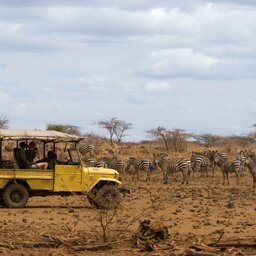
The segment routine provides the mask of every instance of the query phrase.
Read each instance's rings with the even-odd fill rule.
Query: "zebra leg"
[[[214,178],[215,174],[215,166],[212,166],[212,178]]]
[[[182,174],[183,179],[182,180],[182,184],[187,184],[188,178],[187,180],[187,175],[186,171],[183,171]]]
[[[240,173],[240,168],[236,173],[237,181],[237,185],[239,185]]]
[[[185,182],[185,173],[182,173],[182,184],[186,183]]]
[[[150,181],[150,171],[147,171],[146,181]]]
[[[139,179],[138,172],[135,168],[134,171],[132,178],[132,182],[133,180],[134,182],[135,176],[137,176],[137,182]]]
[[[223,179],[222,185],[225,185],[225,179],[226,177],[224,169],[223,171],[222,169]]]
[[[185,171],[186,184],[190,183],[189,182],[189,174],[188,176],[189,172],[189,168],[186,173]]]
[[[164,172],[164,184],[167,184],[168,176],[167,177],[167,172]]]
[[[226,176],[228,184],[229,185],[230,185],[229,178],[229,174],[230,173],[226,172]]]

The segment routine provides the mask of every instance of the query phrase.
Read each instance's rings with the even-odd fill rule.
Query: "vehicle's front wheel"
[[[98,209],[114,209],[118,207],[120,205],[121,201],[121,194],[119,190],[116,186],[110,185],[105,185],[96,191],[92,191],[87,197],[90,204]]]
[[[29,194],[28,189],[24,186],[25,185],[12,183],[5,188],[2,194],[3,205],[8,208],[20,208],[25,207],[27,202],[29,198]]]

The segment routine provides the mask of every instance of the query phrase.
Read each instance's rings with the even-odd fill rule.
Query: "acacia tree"
[[[168,132],[168,141],[169,143],[173,148],[175,152],[180,152],[185,151],[185,150],[187,146],[187,142],[188,134],[184,131],[186,130],[178,129],[173,129]]]
[[[2,114],[1,113],[0,120],[0,129],[8,129],[9,125],[8,126],[9,122],[9,121],[7,117]]]
[[[159,139],[163,141],[165,146],[166,151],[168,152],[170,148],[174,148],[172,149],[176,152],[180,152],[185,150],[187,144],[186,143],[188,135],[184,132],[186,131],[181,129],[176,129],[170,130],[166,128],[160,126],[158,127],[147,131],[147,132],[151,137]]]
[[[118,144],[120,144],[124,136],[126,136],[125,133],[127,130],[132,129],[132,124],[130,123],[128,123],[122,120],[119,120],[118,124],[117,125],[115,131],[114,129],[114,133],[117,139]]]
[[[80,127],[74,125],[56,124],[47,124],[47,128],[45,129],[50,130],[52,130],[66,133],[74,135],[81,136],[81,134]]]
[[[125,135],[125,133],[127,130],[132,128],[132,124],[122,120],[118,119],[115,117],[112,118],[107,120],[100,120],[95,122],[96,124],[102,128],[107,130],[109,133],[109,139],[112,146],[113,144],[113,137],[115,136],[117,140],[118,143],[121,143],[122,139]]]
[[[168,141],[168,129],[167,129],[163,127],[159,126],[159,127],[151,129],[147,131],[146,132],[153,138],[159,139],[163,140],[165,147],[165,148],[168,153],[169,148]]]
[[[218,145],[221,141],[223,141],[224,138],[218,135],[215,135],[207,133],[208,134],[194,135],[192,136],[199,142],[207,147],[214,146]]]

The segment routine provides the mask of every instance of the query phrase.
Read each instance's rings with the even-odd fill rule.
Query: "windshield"
[[[75,149],[70,149],[68,150],[71,162],[75,164],[80,164],[80,156],[79,152]]]

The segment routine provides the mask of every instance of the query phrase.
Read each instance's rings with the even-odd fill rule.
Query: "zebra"
[[[103,158],[106,163],[107,168],[113,169],[117,171],[121,174],[124,175],[124,179],[126,179],[126,163],[125,163],[117,158],[118,157],[109,158],[105,158],[107,157]]]
[[[211,162],[208,157],[203,154],[205,153],[197,152],[192,151],[192,154],[190,159],[191,163],[191,167],[193,171],[201,171],[204,176],[204,177],[208,177],[208,168],[213,166],[212,165]],[[213,177],[214,175],[214,170],[213,172]]]
[[[233,173],[233,171],[236,175],[237,181],[237,186],[239,183],[239,181],[241,173],[242,165],[241,161],[236,159],[237,160],[230,161],[223,159],[220,154],[216,154],[215,158],[215,162],[220,168],[222,172],[223,176],[223,183],[221,184],[225,185],[226,178],[229,186],[230,183],[229,182],[229,173]]]
[[[251,153],[245,152],[245,165],[249,170],[252,176],[253,180],[253,189],[256,189],[256,160],[255,153]]]
[[[107,168],[107,163],[104,161],[99,161],[92,159],[86,159],[85,162],[86,166],[90,167],[103,168]]]
[[[187,185],[188,183],[188,177],[190,170],[190,165],[191,161],[189,159],[183,158],[178,158],[173,160],[169,160],[165,159],[166,154],[161,153],[161,154],[156,155],[154,161],[160,168],[162,170],[164,178],[164,182],[166,185],[168,178],[168,174],[172,174],[177,172],[181,172],[183,177],[182,184],[186,183]]]
[[[85,144],[79,144],[81,145],[77,145],[77,148],[78,150],[82,156],[85,156],[89,154],[89,157],[91,157],[96,154],[96,150],[94,145],[92,144],[87,145]]]
[[[218,150],[210,150],[206,149],[208,150],[204,151],[204,155],[210,160],[211,166],[213,172],[213,176],[214,178],[216,167],[217,167],[216,165],[215,158],[218,154],[223,160],[228,160],[229,157],[227,153],[223,152],[218,152]]]
[[[146,177],[146,181],[150,180],[150,173],[155,166],[150,160],[145,159],[139,160],[141,159],[137,159],[134,157],[130,157],[127,159],[127,163],[126,170],[130,170],[129,169],[132,165],[135,171],[134,174],[132,178],[133,181],[135,177],[135,175],[137,176],[137,180],[139,180],[139,170],[143,170],[146,171],[147,175]]]
[[[210,161],[214,162],[214,159],[217,154],[223,159],[226,160],[228,160],[229,157],[227,153],[223,152],[218,152],[218,150],[206,150],[205,152],[204,150],[204,155],[208,157]]]
[[[106,163],[108,168],[114,169],[121,173],[125,171],[126,167],[125,163],[124,163],[120,160],[116,158],[118,157],[113,157],[115,158],[109,158],[111,159],[106,158],[104,159]]]
[[[245,152],[241,150],[238,150],[237,153],[236,159],[241,161],[241,175],[244,175],[245,161],[246,157],[245,156]]]

